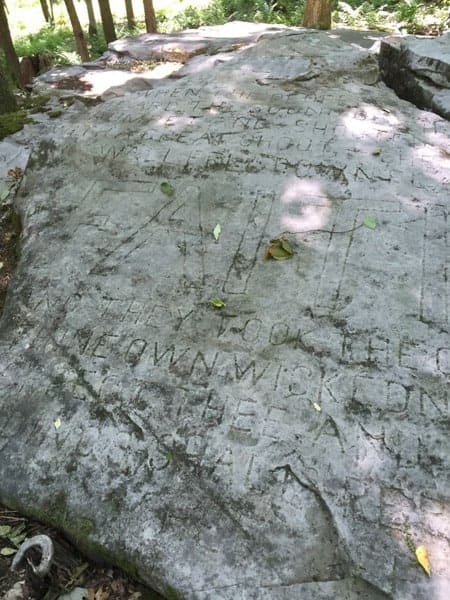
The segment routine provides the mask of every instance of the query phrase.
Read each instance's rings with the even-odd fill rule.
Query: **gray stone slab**
[[[225,61],[126,99],[112,98],[90,109],[71,108],[37,143],[16,205],[23,218],[22,256],[0,326],[0,500],[60,527],[82,547],[127,567],[164,595],[174,590],[186,599],[346,599],[445,600],[449,584],[450,539],[448,405],[450,354],[448,331],[448,192],[450,180],[450,124],[401,100],[378,79],[376,60],[367,52],[322,33],[292,29],[269,35]],[[301,232],[291,236],[296,255],[285,261],[265,260],[263,251],[270,240],[286,230]],[[427,546],[432,566],[431,579],[416,564],[410,544]],[[367,216],[377,219],[377,229],[360,226]],[[227,306],[216,310],[208,301],[220,296]],[[160,190],[164,181],[173,186],[173,196]],[[212,232],[218,223],[222,231],[217,241]]]
[[[393,37],[382,40],[380,48],[380,67],[383,80],[398,93],[400,97],[410,101],[420,108],[429,109],[450,120],[450,33],[436,38],[421,38],[410,36],[403,38]]]

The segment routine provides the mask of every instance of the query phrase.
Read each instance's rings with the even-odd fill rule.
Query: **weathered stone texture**
[[[73,107],[35,147],[17,203],[24,225],[22,256],[1,324],[0,499],[61,526],[90,551],[101,552],[136,571],[163,594],[171,587],[188,599],[417,600],[445,600],[449,584],[450,495],[449,484],[448,192],[450,180],[450,124],[401,100],[378,80],[376,62],[369,54],[322,33],[292,29],[273,34],[213,65],[185,71],[183,78],[89,108]],[[295,231],[295,256],[284,262],[264,260],[264,245],[285,230]],[[427,546],[434,571],[430,580],[415,563],[406,541]],[[378,228],[358,227],[368,215],[377,219]],[[227,303],[218,311],[208,303],[217,295]],[[159,188],[166,180],[175,192],[169,197]],[[218,222],[223,230],[217,242],[212,233]]]
[[[397,92],[400,97],[410,101],[420,108],[432,110],[445,118],[450,119],[450,33],[437,38],[418,38],[414,37],[400,38],[389,38],[382,41],[380,51],[380,67],[383,81]]]

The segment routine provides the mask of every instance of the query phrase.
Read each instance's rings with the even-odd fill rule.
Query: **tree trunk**
[[[331,29],[331,5],[330,0],[306,0],[305,11],[304,15],[303,26],[307,28],[324,29]]]
[[[7,63],[18,85],[22,85],[20,74],[20,69],[18,57],[13,44],[8,22],[4,0],[0,0],[0,47],[5,53]]]
[[[149,33],[157,33],[157,24],[155,12],[153,5],[153,0],[143,0],[144,11],[145,15],[146,31]]]
[[[117,39],[114,24],[110,7],[109,0],[98,0],[101,16],[102,24],[104,32],[106,42],[109,43]]]
[[[89,22],[89,26],[88,30],[90,35],[97,35],[98,32],[92,0],[85,0],[85,4],[86,4]]]
[[[126,13],[128,26],[130,29],[134,29],[136,25],[133,9],[132,0],[125,0]]]
[[[49,9],[47,2],[47,0],[40,0],[40,3],[45,20],[48,23],[50,23],[51,19],[51,17]]]
[[[64,0],[71,23],[75,40],[76,47],[79,54],[83,62],[89,61],[89,55],[84,35],[74,5],[73,0]]]
[[[8,83],[5,77],[0,74],[0,114],[8,113],[9,112],[13,112],[17,110],[17,104],[15,98],[11,92],[9,88]]]

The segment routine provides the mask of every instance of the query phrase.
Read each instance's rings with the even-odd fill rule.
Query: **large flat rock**
[[[74,106],[39,138],[16,202],[23,219],[22,255],[0,328],[0,500],[60,527],[86,550],[121,564],[166,596],[192,599],[445,600],[449,587],[450,494],[449,481],[448,193],[450,180],[450,124],[403,101],[378,81],[378,64],[368,52],[323,32],[288,29],[271,33],[215,62],[185,70],[182,78],[89,108]],[[289,261],[265,260],[266,244],[288,229],[296,253]],[[431,579],[421,570],[410,550],[425,545],[433,568]],[[216,296],[227,304],[219,310],[208,302]],[[366,218],[377,220],[376,229],[361,226]],[[218,223],[222,229],[217,241],[212,233]]]

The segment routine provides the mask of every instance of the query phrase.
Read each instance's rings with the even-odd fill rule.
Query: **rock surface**
[[[450,119],[450,33],[436,38],[418,38],[414,37],[400,38],[389,38],[382,40],[379,59],[382,78],[388,86],[394,89],[400,97],[410,101],[420,108],[432,110],[446,119]]]
[[[62,528],[85,549],[125,566],[167,597],[194,599],[411,600],[445,600],[449,586],[450,495],[449,482],[448,192],[450,180],[450,124],[403,101],[379,81],[376,61],[368,52],[322,32],[282,28],[212,63],[194,56],[179,78],[123,98],[111,98],[91,108],[74,104],[60,120],[29,126],[14,138],[16,145],[40,133],[16,202],[23,219],[22,258],[5,307],[0,330],[0,500]],[[296,254],[288,261],[265,260],[265,245],[288,229]],[[433,573],[428,579],[410,552],[421,543],[428,548]],[[208,302],[216,296],[227,304],[218,310]]]
[[[260,36],[289,31],[287,27],[280,25],[266,25],[243,22],[234,22],[222,26],[206,27],[169,34],[146,34],[118,40],[109,44],[107,52],[96,61],[74,66],[59,66],[51,69],[36,79],[33,88],[35,92],[42,93],[64,98],[71,97],[98,99],[106,99],[112,96],[120,96],[130,92],[141,91],[160,85],[165,85],[168,77],[179,78],[188,74],[211,68],[229,59],[234,51],[256,44]],[[356,47],[364,47],[378,52],[380,40],[385,34],[377,32],[337,29],[325,34],[332,39],[341,39]]]

